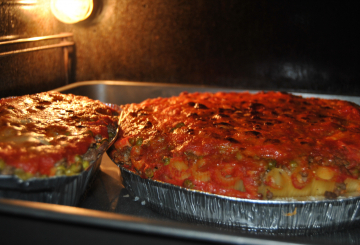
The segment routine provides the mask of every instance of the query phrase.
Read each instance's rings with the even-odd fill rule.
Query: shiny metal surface
[[[139,103],[148,98],[165,97],[175,96],[184,91],[191,92],[203,92],[207,91],[211,92],[222,91],[226,92],[235,91],[241,92],[242,91],[251,91],[245,88],[241,89],[232,89],[224,87],[214,86],[191,85],[177,84],[151,83],[127,81],[120,81],[102,80],[100,81],[84,81],[71,84],[55,89],[55,91],[66,93],[72,93],[87,96],[93,99],[97,99],[103,102],[116,104]],[[329,99],[338,99],[350,101],[360,105],[360,96],[343,95],[339,95],[324,93],[302,93],[290,90],[286,92],[291,92],[297,95],[301,95],[305,97],[315,97]],[[261,90],[250,90],[253,92],[257,92]]]

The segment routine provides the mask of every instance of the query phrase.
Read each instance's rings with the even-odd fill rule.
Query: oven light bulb
[[[93,9],[93,0],[51,0],[51,10],[55,17],[59,20],[65,23],[70,24],[76,23],[84,20],[89,17]]]

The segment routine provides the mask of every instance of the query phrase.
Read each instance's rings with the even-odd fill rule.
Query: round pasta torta
[[[271,199],[281,197],[325,196],[327,198],[335,198],[344,194],[360,190],[359,170],[360,166],[360,111],[358,105],[344,101],[302,97],[280,92],[240,93],[184,93],[176,97],[149,99],[139,104],[129,104],[124,106],[120,119],[120,136],[110,151],[110,157],[117,163],[142,177],[169,183],[187,188],[233,197],[256,199]]]
[[[86,97],[69,94],[62,94],[58,92],[45,92],[37,94],[1,99],[0,104],[0,175],[14,175],[23,180],[36,177],[41,178],[55,176],[66,176],[77,175],[90,166],[107,148],[110,142],[116,135],[118,126],[119,112],[99,102]]]

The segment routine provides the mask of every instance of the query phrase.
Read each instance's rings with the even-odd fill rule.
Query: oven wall
[[[15,1],[0,1],[1,22],[0,37],[10,35],[33,36],[48,35],[64,32],[73,32],[75,45],[71,57],[71,65],[70,82],[90,80],[122,80],[152,82],[210,85],[249,89],[300,91],[360,95],[359,50],[359,39],[357,32],[359,19],[355,4],[345,1],[285,1],[189,0],[94,0],[95,10],[88,20],[75,24],[64,24],[53,17],[47,0],[37,0],[33,5],[8,4]],[[63,57],[61,50],[50,50],[27,54],[5,57],[0,57],[0,76],[1,96],[21,94],[42,91],[65,85]]]

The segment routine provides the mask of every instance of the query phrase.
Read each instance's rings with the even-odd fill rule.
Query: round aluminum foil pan
[[[71,176],[64,176],[44,178],[35,178],[24,181],[14,176],[0,175],[0,198],[4,198],[24,200],[66,205],[73,206],[77,205],[82,195],[86,190],[99,169],[103,155],[106,151],[115,141],[118,135],[119,129],[117,129],[116,134],[107,147],[102,153],[97,156],[97,159],[90,163],[89,167],[77,175]],[[119,106],[111,104],[104,104],[117,111],[121,110]]]
[[[25,181],[23,181],[15,176],[6,176],[4,175],[0,176],[0,198],[18,199],[23,200],[67,205],[71,206],[75,206],[86,189],[92,178],[98,170],[101,162],[102,155],[84,171],[77,175],[73,176],[64,176],[41,179],[36,178]]]
[[[270,234],[274,233],[299,234],[303,234],[325,232],[344,229],[352,225],[360,220],[360,193],[354,193],[354,196],[341,197],[333,200],[327,200],[322,197],[315,198],[271,200],[253,200],[230,197],[207,193],[195,190],[191,190],[170,184],[142,178],[129,170],[119,166],[124,185],[131,195],[136,196],[145,201],[147,205],[159,212],[171,218],[184,221],[208,224],[215,226],[240,229],[254,232],[263,231]]]

